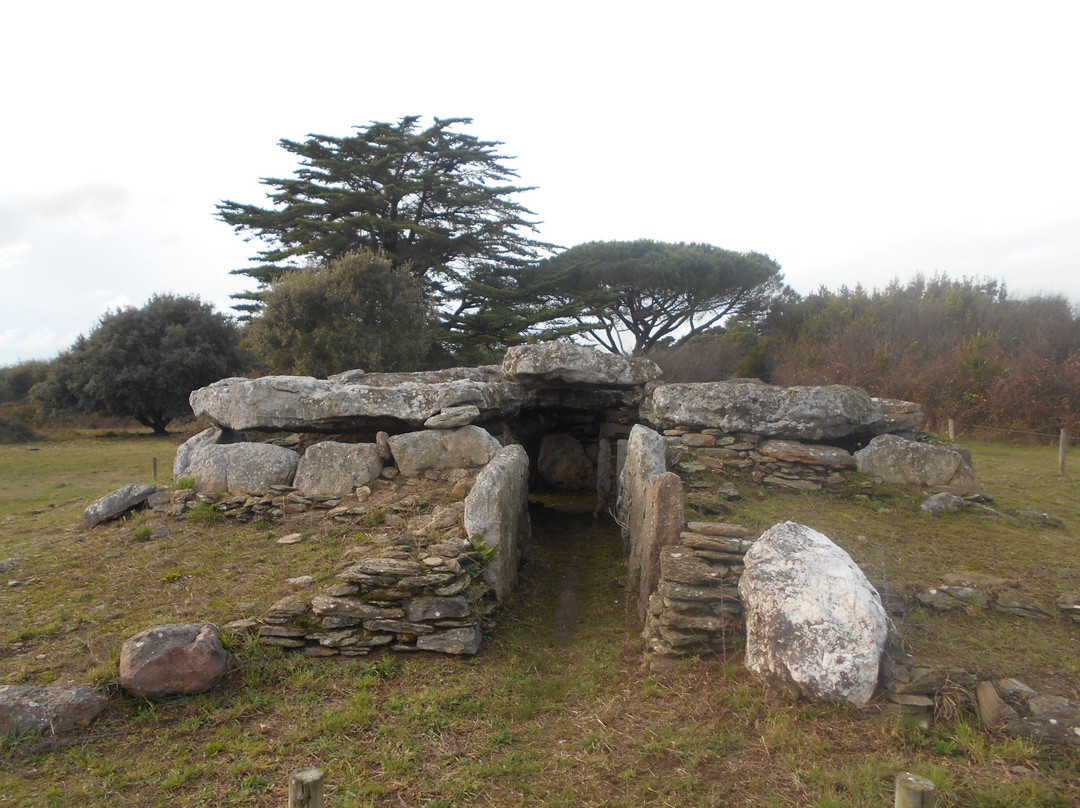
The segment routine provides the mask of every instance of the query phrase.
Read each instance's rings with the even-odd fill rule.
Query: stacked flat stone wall
[[[743,568],[743,556],[751,544],[747,537],[748,531],[741,526],[721,523],[692,522],[680,534],[676,543],[663,548],[660,555],[660,575],[654,592],[649,596],[643,638],[649,651],[660,656],[678,656],[704,652],[721,653],[731,647],[731,638],[745,632],[742,605],[737,587]]]
[[[481,639],[479,621],[485,611],[484,598],[492,591],[481,579],[486,557],[467,541],[459,538],[425,545],[421,549],[392,551],[351,563],[334,576],[338,581],[313,598],[289,596],[273,604],[257,630],[261,642],[302,650],[310,656],[358,656],[368,654],[372,649],[385,647],[395,650],[429,650],[455,654],[472,654],[478,650]]]
[[[671,446],[676,464],[691,450],[695,456],[695,461],[709,467],[735,469],[745,473],[759,483],[803,490],[815,490],[842,482],[844,471],[855,471],[857,461],[849,451],[839,447],[788,440],[769,439],[750,433],[727,433],[719,429],[692,430],[687,428],[671,428],[663,431]]]

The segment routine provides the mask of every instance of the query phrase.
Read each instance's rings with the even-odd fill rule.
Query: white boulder
[[[839,702],[861,707],[871,699],[878,681],[880,663],[889,634],[889,623],[878,593],[847,554],[824,535],[804,525],[784,521],[765,532],[747,551],[739,591],[746,617],[746,666],[771,685],[813,701]]]

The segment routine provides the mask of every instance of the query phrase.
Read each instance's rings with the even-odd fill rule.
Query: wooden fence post
[[[953,418],[948,418],[948,437],[950,441],[955,441],[955,424]]]
[[[1067,429],[1063,428],[1060,430],[1059,445],[1059,474],[1065,474],[1065,463],[1068,440],[1068,434]]]
[[[288,808],[324,808],[323,771],[313,767],[296,770],[290,775],[288,796]]]
[[[909,773],[901,773],[896,776],[894,808],[934,808],[936,801],[936,792],[934,784],[929,780],[920,776]]]
[[[158,468],[158,462],[156,457],[153,457],[153,479],[157,480]]]

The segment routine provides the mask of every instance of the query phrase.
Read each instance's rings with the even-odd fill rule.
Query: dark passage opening
[[[625,613],[625,582],[626,568],[620,531],[614,521],[605,516],[594,518],[595,494],[586,493],[535,494],[530,498],[531,542],[520,580],[525,584],[520,606],[533,612],[532,617],[545,635],[559,645],[571,644],[601,623],[610,626],[614,612]]]

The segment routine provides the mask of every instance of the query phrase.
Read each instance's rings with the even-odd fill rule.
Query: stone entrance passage
[[[535,496],[529,501],[532,532],[529,554],[522,575],[523,585],[535,589],[532,594],[543,634],[557,645],[573,644],[601,609],[606,615],[613,606],[625,606],[625,560],[618,526],[609,518],[594,519],[595,498],[588,493],[572,495],[563,494]]]

